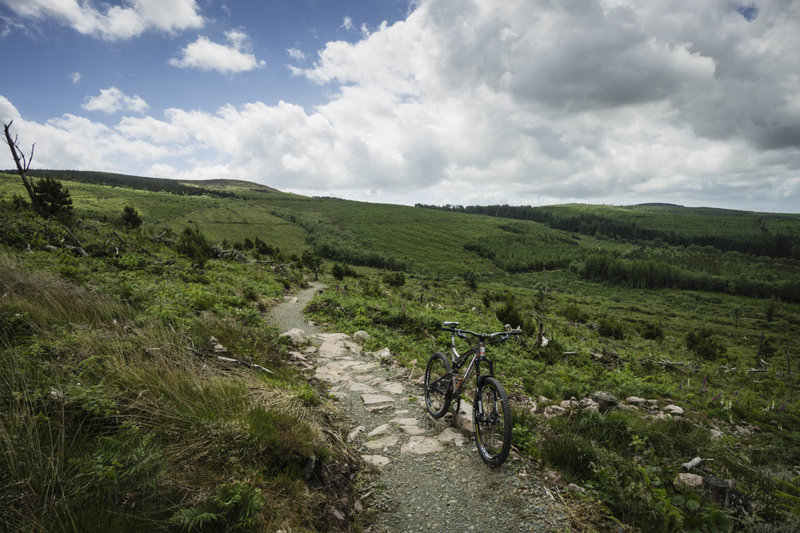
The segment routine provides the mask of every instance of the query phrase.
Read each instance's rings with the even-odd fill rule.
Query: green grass
[[[293,267],[274,272],[263,264],[212,259],[200,270],[169,246],[150,241],[147,230],[127,231],[96,221],[72,229],[91,255],[83,259],[57,248],[66,234],[58,224],[35,219],[4,202],[0,208],[0,295],[0,481],[0,530],[157,530],[325,530],[329,505],[343,492],[351,491],[349,473],[359,468],[353,452],[342,443],[336,412],[323,391],[317,392],[287,361],[287,348],[262,313],[298,282],[300,273]],[[212,356],[210,339],[212,335],[229,350],[226,355],[271,368],[273,375],[229,367]],[[20,227],[37,249],[29,253],[18,239]]]

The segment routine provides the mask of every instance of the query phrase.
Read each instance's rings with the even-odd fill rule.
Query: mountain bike
[[[512,423],[509,399],[502,385],[494,376],[494,363],[486,355],[486,345],[503,342],[516,335],[521,335],[522,331],[506,331],[494,333],[478,333],[457,328],[459,322],[444,322],[441,330],[451,332],[451,343],[452,361],[441,352],[433,353],[427,364],[424,379],[424,391],[426,407],[431,416],[437,419],[445,415],[453,399],[457,399],[456,414],[460,406],[461,396],[471,372],[475,369],[476,383],[476,391],[473,406],[473,426],[476,445],[480,456],[485,463],[491,467],[500,466],[506,460],[510,450],[512,437]],[[478,341],[462,354],[458,353],[455,343],[457,337],[464,339],[474,337]],[[488,374],[482,374],[481,369],[483,363],[488,369]],[[461,370],[466,366],[462,375]]]

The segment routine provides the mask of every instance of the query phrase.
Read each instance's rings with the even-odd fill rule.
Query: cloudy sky
[[[800,212],[800,0],[500,0],[0,0],[0,120],[11,121],[23,147],[36,141],[35,167],[97,170],[182,179],[231,178],[244,179],[303,194],[395,203],[513,204],[669,202],[767,211]],[[7,151],[0,165],[9,169],[14,165]]]

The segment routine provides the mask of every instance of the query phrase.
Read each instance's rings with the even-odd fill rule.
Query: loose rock
[[[296,346],[300,346],[306,344],[308,341],[306,334],[302,329],[298,328],[293,328],[280,334],[280,337],[288,337],[291,342]]]
[[[614,408],[619,405],[619,401],[614,395],[609,392],[605,391],[598,391],[593,394],[592,399],[599,404],[599,409],[601,413],[606,414]]]
[[[358,343],[363,345],[370,337],[370,336],[366,331],[360,330],[353,334],[353,340]]]
[[[668,405],[663,408],[665,412],[674,416],[681,416],[684,414],[684,410],[680,407],[676,405]]]

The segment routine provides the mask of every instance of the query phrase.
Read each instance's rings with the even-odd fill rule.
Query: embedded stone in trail
[[[391,394],[397,394],[395,395],[403,394],[405,388],[399,383],[395,382],[387,385],[383,387],[383,390]]]
[[[348,384],[348,387],[351,391],[356,392],[372,393],[375,392],[375,389],[364,383],[352,382]]]
[[[406,426],[417,425],[417,420],[414,418],[395,418],[393,419],[388,422],[393,423],[403,426]]]
[[[389,464],[390,460],[386,457],[379,455],[371,455],[367,454],[361,456],[364,461],[369,464],[378,467],[382,467]]]
[[[417,426],[407,426],[403,425],[405,426],[400,426],[401,431],[406,434],[416,436],[425,434],[426,430]]]
[[[395,401],[392,397],[384,395],[374,394],[362,394],[361,398],[365,405],[371,405],[383,403],[392,403]]]
[[[314,336],[318,339],[324,342],[333,342],[345,340],[349,338],[348,334],[342,333],[319,333]]]
[[[288,337],[293,344],[297,346],[303,345],[307,343],[308,339],[305,332],[301,329],[297,328],[293,328],[281,334],[280,333],[280,337]]]
[[[395,445],[399,439],[399,435],[393,434],[376,440],[364,442],[364,446],[372,450],[385,449]]]
[[[344,370],[355,365],[359,364],[358,362],[353,360],[347,359],[343,359],[337,361],[331,362],[325,365],[325,368],[336,370]]]
[[[417,436],[412,436],[409,441],[401,447],[401,454],[412,453],[422,455],[439,452],[444,449],[441,443],[434,439],[429,437]]]
[[[368,437],[373,437],[386,434],[391,432],[389,424],[383,424],[378,426],[367,434]]]
[[[452,428],[446,428],[435,438],[440,442],[446,444],[450,443],[453,444],[457,447],[461,447],[464,443],[464,436],[459,433],[455,432]]]
[[[334,359],[347,357],[349,352],[340,343],[333,341],[324,341],[318,350],[318,355],[323,358]]]
[[[358,434],[366,428],[363,426],[358,426],[350,432],[347,436],[347,441],[350,442],[354,439],[355,439]]]
[[[385,404],[381,405],[378,405],[365,408],[368,412],[373,413],[385,410],[392,408],[392,404]]]
[[[352,369],[353,371],[361,373],[368,372],[374,369],[377,366],[373,363],[364,363],[353,366]]]

